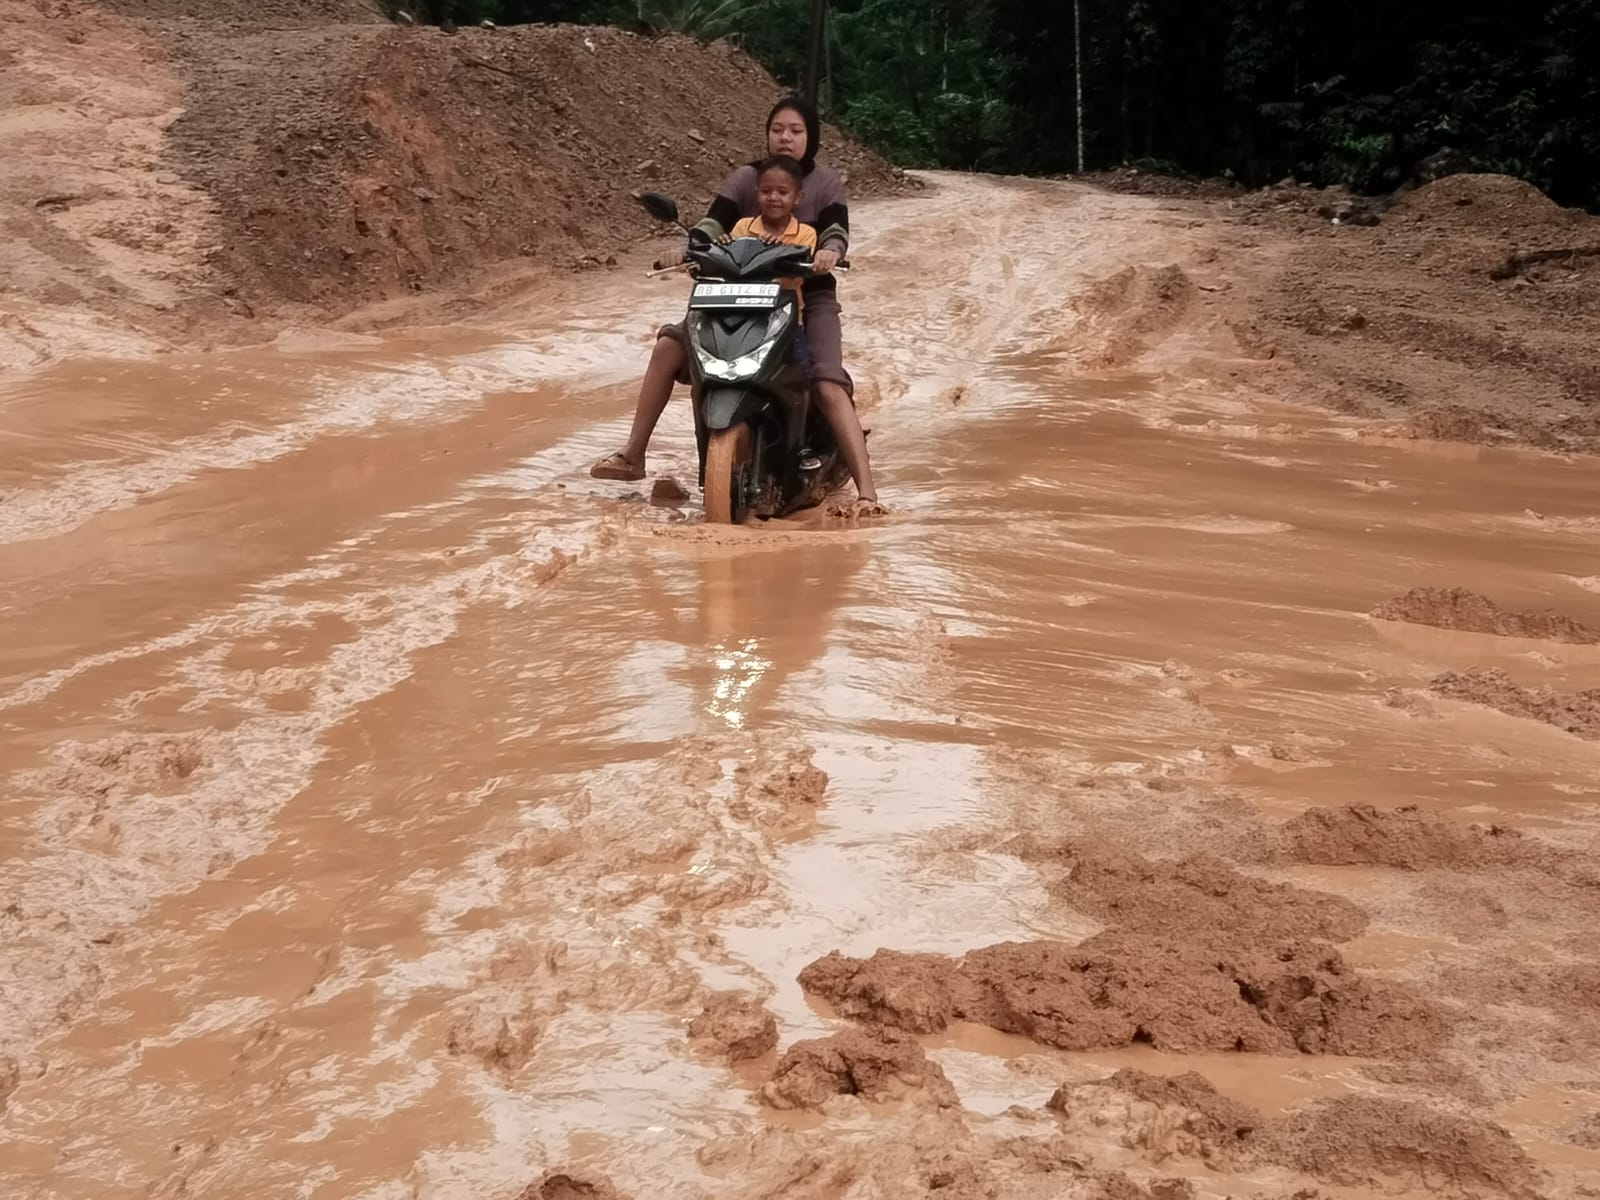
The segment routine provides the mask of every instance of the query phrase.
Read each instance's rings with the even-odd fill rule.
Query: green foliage
[[[1539,5],[1408,5],[1389,0],[1211,0],[1078,0],[1082,12],[1083,122],[1090,167],[1144,161],[1192,174],[1229,174],[1251,184],[1287,175],[1374,190],[1396,186],[1422,157],[1449,146],[1482,169],[1520,174],[1567,204],[1600,205],[1600,0],[1549,0]],[[1053,173],[1073,169],[1078,125],[1072,0],[832,0],[823,100],[833,118],[904,165]],[[803,75],[811,0],[385,0],[408,5],[422,20],[582,21],[737,40],[790,87]]]
[[[736,30],[749,20],[757,4],[752,0],[637,0],[636,17],[641,26],[655,33],[677,33],[710,40]]]

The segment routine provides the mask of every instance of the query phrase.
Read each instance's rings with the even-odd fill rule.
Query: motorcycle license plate
[[[776,283],[717,282],[702,282],[695,285],[691,294],[690,305],[695,308],[739,308],[744,307],[771,308],[776,304],[781,293],[781,285]]]

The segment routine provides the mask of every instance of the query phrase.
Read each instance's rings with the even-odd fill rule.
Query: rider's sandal
[[[615,452],[597,461],[590,469],[590,476],[599,479],[630,482],[644,480],[646,473],[643,467],[626,458],[621,452]]]

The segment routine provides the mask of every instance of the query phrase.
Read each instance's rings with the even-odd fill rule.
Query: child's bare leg
[[[861,499],[876,502],[877,495],[872,476],[865,438],[858,416],[847,392],[839,383],[823,380],[813,384],[813,393],[817,404],[832,429]]]

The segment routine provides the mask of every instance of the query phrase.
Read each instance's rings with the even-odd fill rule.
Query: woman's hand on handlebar
[[[674,249],[665,252],[654,262],[653,270],[666,270],[683,265],[687,257],[682,249]]]
[[[814,254],[812,267],[814,274],[830,274],[839,264],[841,256],[838,251],[830,249],[820,249]]]

